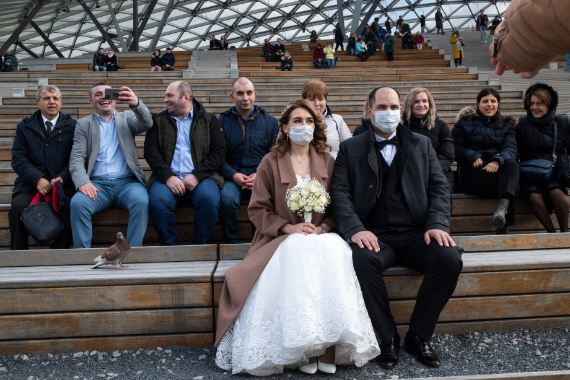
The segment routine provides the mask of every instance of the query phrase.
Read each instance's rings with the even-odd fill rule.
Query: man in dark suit
[[[362,289],[364,300],[373,325],[381,339],[379,363],[383,368],[392,368],[397,364],[400,341],[395,322],[390,310],[388,296],[382,272],[398,263],[424,274],[404,344],[406,350],[415,355],[419,361],[428,366],[437,367],[442,363],[429,343],[442,310],[455,289],[462,265],[461,256],[449,234],[450,216],[449,189],[436,155],[428,138],[411,132],[400,123],[401,106],[399,94],[393,88],[381,87],[370,92],[367,111],[373,127],[363,134],[343,142],[336,161],[331,184],[332,210],[342,235],[349,243],[353,251],[353,264]]]
[[[69,248],[72,239],[69,201],[75,192],[69,169],[69,162],[76,122],[71,116],[60,112],[62,102],[60,90],[53,85],[43,86],[38,92],[36,102],[39,110],[30,116],[18,123],[15,138],[13,143],[11,164],[18,177],[15,181],[9,218],[12,250],[28,250],[28,232],[20,220],[21,213],[30,203],[32,199],[38,192],[42,195],[50,195],[55,182],[61,182],[67,199],[65,206],[60,208],[58,214],[65,226],[64,232],[52,242],[51,249]]]

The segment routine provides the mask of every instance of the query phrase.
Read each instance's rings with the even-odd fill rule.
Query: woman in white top
[[[341,142],[353,136],[341,115],[333,114],[327,104],[328,88],[324,82],[317,80],[311,80],[304,83],[302,94],[302,98],[307,100],[313,104],[317,110],[317,111],[322,113],[327,126],[326,132],[327,136],[327,142],[331,147],[330,154],[336,159]]]

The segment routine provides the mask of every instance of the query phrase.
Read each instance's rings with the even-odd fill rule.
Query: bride
[[[352,250],[334,231],[336,225],[330,213],[313,213],[310,224],[289,209],[286,200],[286,192],[300,183],[314,178],[328,190],[335,160],[325,150],[331,148],[326,142],[326,125],[321,114],[306,100],[297,100],[286,108],[279,121],[280,134],[271,153],[266,155],[259,166],[249,207],[249,217],[257,229],[250,248],[243,262],[227,271],[220,301],[216,345],[216,365],[225,370],[231,370],[233,374],[246,373],[259,376],[282,373],[285,368],[298,368],[303,372],[312,374],[318,370],[329,373],[336,372],[336,364],[354,364],[360,367],[380,353],[378,345],[352,264]]]

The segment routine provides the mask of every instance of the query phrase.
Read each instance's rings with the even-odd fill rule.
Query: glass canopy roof
[[[91,13],[115,45],[121,51],[129,47],[133,39],[133,14],[135,3],[138,9],[138,27],[147,20],[139,40],[139,50],[151,50],[154,44],[160,50],[172,45],[175,50],[193,50],[209,48],[209,37],[214,34],[218,37],[225,35],[232,46],[239,47],[262,45],[265,38],[275,41],[280,36],[285,42],[308,40],[310,32],[315,30],[321,39],[332,39],[334,27],[339,20],[339,6],[341,6],[346,33],[359,26],[353,24],[356,4],[362,4],[358,25],[370,12],[372,22],[374,17],[379,17],[382,26],[389,17],[393,26],[400,15],[412,26],[412,30],[419,30],[419,16],[426,15],[428,31],[435,28],[434,17],[437,7],[441,7],[445,18],[445,30],[475,26],[475,18],[482,8],[490,18],[503,15],[510,1],[432,0],[281,0],[134,0],[106,0],[86,1],[82,4],[76,0],[24,0],[18,1],[0,0],[0,45],[3,45],[40,1],[45,3],[8,50],[22,58],[32,55],[54,59],[59,56],[52,46],[65,58],[74,57],[97,50],[101,46],[108,49],[108,43],[85,8],[89,8]]]

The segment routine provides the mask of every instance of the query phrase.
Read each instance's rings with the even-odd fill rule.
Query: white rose
[[[326,196],[322,195],[321,195],[319,199],[319,202],[323,205],[327,204],[327,203],[328,200]]]
[[[299,198],[298,204],[301,206],[305,206],[306,202],[305,199],[301,198],[300,200]]]
[[[313,184],[313,185],[310,186],[310,189],[311,193],[317,193],[319,191],[319,187],[318,186]]]
[[[288,203],[288,207],[293,211],[298,211],[300,208],[300,206],[298,202],[294,201],[289,201]]]
[[[310,192],[308,188],[304,188],[301,190],[301,194],[304,196],[308,196],[310,193]]]
[[[294,191],[290,193],[290,200],[291,200],[295,201],[299,199],[299,193],[295,191]]]

